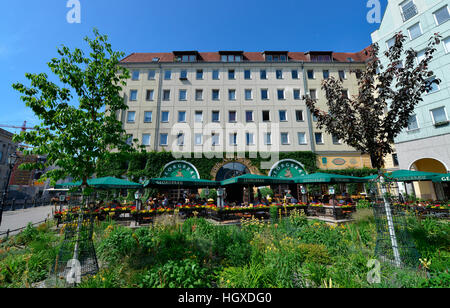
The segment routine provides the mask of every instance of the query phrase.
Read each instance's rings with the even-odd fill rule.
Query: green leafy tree
[[[407,126],[414,109],[422,100],[422,95],[431,90],[432,83],[440,83],[438,79],[430,80],[434,73],[429,70],[429,64],[436,50],[436,46],[440,43],[440,36],[436,35],[430,39],[423,58],[420,63],[416,63],[417,53],[414,49],[404,50],[404,44],[406,37],[400,32],[395,35],[395,44],[384,55],[389,61],[386,68],[382,65],[378,55],[379,49],[378,44],[373,44],[369,50],[370,58],[365,69],[358,79],[359,93],[351,98],[344,95],[344,88],[341,80],[331,77],[323,81],[322,88],[325,93],[328,110],[324,111],[318,108],[316,100],[308,96],[305,97],[307,106],[317,118],[317,126],[340,139],[350,146],[362,152],[370,155],[373,167],[379,170],[382,168],[385,156],[393,152],[392,145],[395,139]]]
[[[48,158],[45,163],[25,164],[22,168],[39,168],[51,166],[56,167],[46,173],[44,177],[56,181],[70,176],[77,180],[82,180],[83,187],[87,187],[87,180],[94,175],[98,161],[104,160],[112,149],[116,149],[120,152],[127,152],[132,151],[132,147],[127,144],[125,132],[122,127],[122,123],[117,119],[117,113],[128,108],[120,94],[121,86],[126,86],[126,81],[129,77],[129,72],[118,65],[124,54],[113,50],[106,35],[100,35],[98,30],[94,29],[95,38],[84,38],[90,48],[88,56],[79,48],[72,51],[65,45],[58,49],[59,58],[54,58],[47,64],[52,72],[59,80],[60,86],[50,81],[46,73],[36,74],[26,73],[26,78],[31,82],[31,86],[26,86],[20,83],[13,84],[13,88],[22,94],[21,98],[40,120],[41,124],[35,127],[34,131],[22,132],[14,137],[14,141],[31,145],[31,149],[24,150],[26,155],[44,155]]]

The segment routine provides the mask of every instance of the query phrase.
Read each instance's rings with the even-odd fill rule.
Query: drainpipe
[[[311,151],[314,153],[316,153],[314,136],[313,135],[313,126],[312,116],[310,111],[309,108],[306,108],[306,115],[308,123],[309,133],[310,137]],[[308,94],[309,90],[306,77],[304,63],[302,63],[302,70],[304,86],[305,94],[306,95]]]
[[[159,69],[158,94],[157,92],[158,97],[157,98],[157,104],[156,123],[154,141],[154,151],[158,152],[159,144],[159,138],[161,113],[161,109],[162,93],[163,73],[161,63],[158,63]]]

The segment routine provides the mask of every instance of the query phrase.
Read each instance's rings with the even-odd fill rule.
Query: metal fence
[[[31,208],[46,206],[50,205],[51,203],[50,199],[46,198],[42,198],[44,199],[26,199],[18,200],[14,199],[6,201],[4,207],[3,211],[12,211],[24,209]]]
[[[9,229],[5,232],[1,232],[0,234],[0,238],[5,237],[7,240],[9,236],[22,231],[25,229],[31,224],[33,227],[36,226],[46,223],[50,220],[49,219],[45,219],[45,220],[39,222],[33,223],[28,224],[28,225],[17,229],[11,230]]]

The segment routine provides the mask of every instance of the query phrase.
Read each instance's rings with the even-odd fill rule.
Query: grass
[[[356,214],[354,223],[341,227],[329,226],[321,222],[309,220],[298,212],[288,218],[276,219],[269,223],[253,220],[243,221],[242,226],[216,226],[203,219],[194,218],[183,221],[175,217],[160,217],[154,226],[133,230],[108,222],[100,222],[95,225],[94,241],[101,267],[100,272],[94,276],[85,277],[78,288],[115,288],[124,287],[153,288],[191,287],[258,288],[331,288],[356,288],[389,287],[393,288],[450,287],[450,276],[448,272],[450,252],[449,222],[429,219],[419,220],[412,216],[408,219],[410,230],[423,261],[421,268],[413,269],[398,269],[385,264],[381,265],[381,283],[370,284],[367,279],[370,270],[367,266],[369,260],[374,259],[376,232],[371,210],[362,209]],[[60,237],[46,225],[36,229],[29,227],[19,235],[0,244],[0,287],[31,287],[35,283],[46,279],[57,254]]]

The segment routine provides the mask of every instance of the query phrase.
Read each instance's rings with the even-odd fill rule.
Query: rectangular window
[[[228,73],[228,79],[231,80],[235,80],[235,70],[229,70]]]
[[[253,111],[246,111],[246,122],[253,122],[254,120],[253,115]]]
[[[267,80],[267,71],[265,70],[260,70],[260,79],[263,80]]]
[[[307,144],[306,140],[306,136],[304,132],[298,132],[298,141],[299,145],[303,145]]]
[[[323,141],[323,134],[321,133],[315,133],[315,138],[316,144],[321,144],[325,143]]]
[[[142,137],[142,145],[145,146],[150,146],[151,135],[149,134],[143,134]]]
[[[342,89],[342,96],[345,98],[349,98],[349,95],[348,90],[344,89],[343,91]]]
[[[180,146],[184,146],[184,135],[183,133],[179,133],[177,136],[177,145]]]
[[[246,144],[247,146],[254,145],[254,134],[252,133],[246,133]]]
[[[168,144],[168,134],[162,134],[164,133],[160,134],[160,145],[163,146],[167,146]]]
[[[264,100],[268,100],[268,89],[261,89],[261,99]]]
[[[236,111],[229,111],[229,121],[230,123],[234,123],[237,122],[237,115]]]
[[[135,123],[135,118],[136,112],[134,111],[128,111],[127,120],[128,123]]]
[[[276,70],[276,79],[283,79],[283,71],[281,70]]]
[[[435,12],[434,15],[437,25],[440,25],[450,19],[450,15],[448,6],[444,6],[444,7]]]
[[[147,90],[146,95],[146,100],[149,101],[153,101],[154,99],[154,90]]]
[[[203,99],[203,90],[201,89],[196,89],[196,94],[195,96],[197,101],[202,101]]]
[[[236,146],[237,144],[237,133],[234,133],[230,134],[230,146]]]
[[[307,74],[308,79],[315,79],[315,77],[314,70],[309,70],[308,69]]]
[[[270,111],[262,111],[262,114],[263,122],[269,122],[270,120]]]
[[[127,137],[126,143],[129,145],[132,145],[133,141],[133,136],[132,134],[128,134]]]
[[[432,77],[428,79],[427,82],[428,83],[431,85],[431,89],[428,91],[426,92],[429,93],[433,93],[439,91],[439,85],[435,82],[436,78],[434,77]]]
[[[268,132],[264,134],[264,144],[267,145],[271,145],[272,143],[271,133],[269,132]]]
[[[220,91],[217,89],[213,89],[212,92],[212,100],[216,101],[220,99]]]
[[[330,75],[329,74],[329,70],[323,70],[323,79],[328,79]]]
[[[162,111],[161,122],[166,123],[170,122],[169,121],[169,111]]]
[[[304,120],[303,114],[303,110],[296,110],[296,118],[297,122],[303,122]]]
[[[387,49],[389,49],[395,45],[395,42],[396,38],[394,37],[392,38],[387,41],[386,40]]]
[[[200,69],[196,71],[196,79],[198,80],[202,80],[203,78],[203,70]]]
[[[179,100],[182,101],[186,101],[187,99],[187,91],[188,90],[183,89],[179,90]]]
[[[298,70],[292,70],[292,79],[299,79],[299,77]]]
[[[300,89],[295,89],[294,88],[293,93],[294,100],[300,100],[301,98],[301,94]]]
[[[314,89],[310,89],[310,95],[311,99],[317,99],[317,91]]]
[[[140,76],[140,72],[136,70],[137,71],[133,71],[132,76],[132,80],[134,81],[138,81]]]
[[[278,89],[277,92],[278,100],[284,100],[285,98],[285,93],[284,89]]]
[[[220,135],[216,133],[212,133],[212,146],[216,146],[220,145],[220,138],[219,140]]]
[[[151,123],[152,121],[152,111],[145,111],[144,114],[144,123]]]
[[[220,122],[220,112],[218,111],[212,111],[212,122]]]
[[[137,101],[137,97],[138,91],[136,90],[131,90],[130,93],[130,101]]]
[[[431,110],[432,120],[433,118],[433,124],[440,124],[447,123],[448,121],[448,119],[445,107],[441,107],[439,108],[438,108]]]
[[[450,36],[448,37],[447,38],[443,40],[444,46],[446,53],[450,53]]]
[[[289,145],[289,134],[287,133],[281,133],[281,144],[284,145]]]
[[[417,62],[419,65],[422,61],[423,60],[425,59],[425,50],[420,50],[422,51],[417,52],[417,58],[416,56]]]
[[[188,79],[187,75],[187,71],[186,70],[182,70],[180,73],[180,80],[186,80]]]
[[[169,101],[170,99],[170,90],[164,90],[163,93],[163,100],[165,101]]]
[[[398,155],[399,154],[396,153],[392,154],[392,158],[394,167],[398,167],[399,165]]]
[[[403,19],[404,22],[412,18],[418,14],[417,8],[413,1],[408,1],[401,4],[401,12]]]
[[[280,122],[287,122],[287,114],[286,110],[280,110],[279,112],[279,116]]]
[[[244,79],[247,80],[251,80],[251,70],[245,70],[244,73]]]
[[[203,121],[203,111],[195,111],[195,122],[200,123],[204,122]]]
[[[422,30],[419,22],[408,29],[409,34],[410,38],[410,40],[413,40],[421,35],[422,35]]]
[[[186,111],[179,111],[178,114],[178,122],[181,123],[185,123],[186,121]]]
[[[166,70],[165,72],[164,79],[167,80],[171,80],[171,70]]]
[[[201,146],[203,143],[203,135],[200,133],[196,133],[194,139],[195,139],[194,141],[196,146]]]
[[[411,115],[409,119],[408,124],[407,130],[410,131],[419,129],[418,121],[417,120],[417,116],[415,115]]]
[[[215,80],[219,80],[220,78],[219,70],[213,70],[212,75],[212,79]]]
[[[229,100],[232,101],[236,100],[236,90],[232,89],[230,89],[229,92]]]
[[[156,72],[155,70],[149,70],[148,73],[148,80],[155,80]]]
[[[337,145],[341,145],[342,144],[340,139],[333,135],[332,136],[332,140],[333,144]]]
[[[346,79],[346,75],[345,71],[341,70],[339,72],[339,77],[341,80],[345,80]]]
[[[250,89],[246,89],[245,92],[245,100],[252,100],[253,96],[252,98],[252,90]]]

